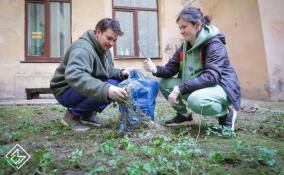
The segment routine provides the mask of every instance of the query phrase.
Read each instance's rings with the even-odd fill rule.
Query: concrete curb
[[[20,99],[16,100],[1,100],[0,103],[0,107],[9,107],[22,106],[26,106],[43,105],[51,105],[60,104],[55,100],[57,99],[35,99],[29,100]]]

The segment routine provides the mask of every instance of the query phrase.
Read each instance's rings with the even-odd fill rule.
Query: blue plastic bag
[[[131,92],[131,96],[132,100],[129,101],[131,107],[135,113],[139,118],[136,117],[131,114],[130,113],[123,102],[119,106],[119,110],[122,116],[126,113],[129,121],[132,126],[138,125],[140,120],[144,120],[143,116],[138,114],[138,111],[140,111],[145,115],[151,117],[151,120],[154,120],[155,100],[157,96],[158,92],[158,83],[157,81],[145,76],[143,73],[138,70],[133,70],[130,74],[128,78],[120,83],[119,86],[122,87],[127,86],[125,85],[130,85]],[[124,131],[124,121],[122,118],[120,125],[120,131]],[[131,126],[127,126],[129,127],[125,129],[128,131],[130,130]]]

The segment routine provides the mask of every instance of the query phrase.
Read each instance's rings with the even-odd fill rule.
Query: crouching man
[[[126,96],[126,91],[118,87],[119,82],[127,78],[132,69],[130,68],[122,70],[114,67],[112,56],[109,50],[114,44],[119,36],[123,35],[118,21],[106,18],[99,21],[96,26],[95,30],[88,30],[77,40],[73,42],[66,52],[50,83],[50,89],[53,93],[60,104],[68,108],[68,110],[61,122],[64,126],[71,125],[73,130],[78,131],[84,131],[90,128],[88,125],[99,126],[108,124],[105,122],[96,117],[97,112],[102,112],[106,106],[110,104],[112,100],[122,101]]]

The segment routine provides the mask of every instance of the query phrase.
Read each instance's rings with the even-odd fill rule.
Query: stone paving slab
[[[0,100],[0,108],[2,107],[6,107],[25,106],[44,105],[49,105],[60,104],[53,98],[47,98],[45,99],[32,99],[30,100],[20,99]],[[261,109],[264,109],[279,112],[284,112],[284,102],[277,102],[265,101],[249,99],[242,99],[241,106],[242,107],[241,110],[245,107]],[[157,102],[158,104],[160,100],[159,99],[164,97],[158,96]]]
[[[259,100],[247,99],[242,99],[241,104],[241,110],[244,109],[248,107],[253,107],[258,109],[259,110],[275,112],[279,112],[284,113],[284,102],[268,101]]]
[[[55,100],[57,99],[33,99],[29,100],[21,99],[17,99],[15,100],[0,100],[0,107],[9,107],[20,106],[24,106],[41,105],[48,105],[57,104],[59,103]]]

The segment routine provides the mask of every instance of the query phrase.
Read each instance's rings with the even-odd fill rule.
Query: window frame
[[[72,0],[25,0],[25,60],[20,62],[23,63],[58,63],[61,61],[61,57],[50,57],[50,2],[61,2],[70,3],[70,45],[72,42]],[[45,15],[44,20],[45,23],[44,34],[45,39],[44,40],[45,45],[44,48],[44,55],[42,56],[29,56],[28,53],[28,3],[39,3],[44,4],[45,13],[43,14]]]
[[[160,42],[159,17],[159,7],[158,0],[156,0],[157,8],[151,8],[137,7],[119,6],[115,6],[114,3],[115,0],[112,0],[112,15],[114,20],[115,18],[115,13],[116,11],[129,12],[133,12],[133,21],[134,27],[133,25],[134,37],[134,56],[122,55],[117,55],[117,48],[116,43],[114,44],[113,49],[114,55],[114,59],[145,59],[146,57],[139,56],[138,39],[139,41],[138,26],[138,11],[148,11],[157,12],[158,31],[158,39],[159,45],[158,49],[159,53],[159,57],[150,57],[153,59],[160,59],[161,57],[160,46]]]

